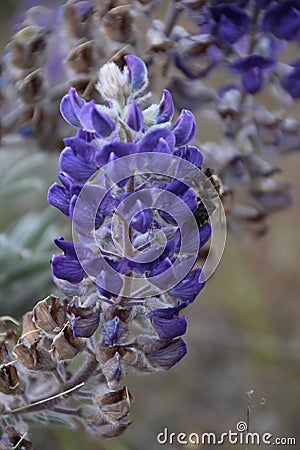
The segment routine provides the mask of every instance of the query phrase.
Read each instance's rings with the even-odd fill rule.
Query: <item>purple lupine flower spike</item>
[[[66,146],[60,157],[60,183],[49,188],[48,201],[71,218],[76,241],[70,242],[58,237],[55,242],[64,254],[52,257],[53,279],[59,288],[69,297],[67,306],[69,338],[86,340],[90,352],[95,351],[95,356],[103,374],[105,386],[109,393],[122,389],[121,384],[130,366],[140,371],[168,370],[180,361],[187,352],[186,342],[181,338],[187,330],[188,316],[181,314],[203,289],[205,277],[201,269],[194,269],[198,253],[211,236],[210,216],[198,223],[196,217],[197,208],[203,208],[201,197],[206,193],[197,177],[203,164],[203,155],[197,147],[186,145],[193,139],[196,129],[195,118],[189,110],[183,110],[174,124],[170,124],[175,110],[170,91],[165,90],[160,104],[143,110],[141,100],[147,80],[147,71],[144,62],[132,54],[124,58],[128,66],[121,71],[112,61],[100,71],[97,88],[108,103],[109,107],[82,100],[73,88],[63,100],[61,108],[67,121],[77,124],[79,129],[76,136],[64,140]],[[52,352],[56,360],[60,358],[59,347],[55,341]],[[70,352],[78,352],[70,346]]]

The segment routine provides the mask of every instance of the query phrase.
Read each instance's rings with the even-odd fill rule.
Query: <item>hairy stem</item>
[[[38,411],[46,409],[51,409],[55,405],[78,389],[84,386],[87,380],[94,374],[98,364],[96,357],[89,354],[83,366],[71,379],[67,381],[49,396],[41,398],[30,404],[28,404],[10,411],[4,412],[2,416],[9,415],[14,415],[18,414]]]

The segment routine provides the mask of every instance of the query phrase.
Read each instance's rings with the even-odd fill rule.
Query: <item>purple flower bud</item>
[[[275,65],[276,61],[272,58],[268,58],[258,55],[253,55],[246,57],[242,58],[236,61],[230,66],[232,70],[236,72],[241,74],[242,78],[242,82],[244,87],[250,94],[254,94],[261,90],[264,81],[263,76],[263,71],[271,68]]]
[[[86,102],[81,98],[78,95],[75,88],[71,87],[68,94],[63,97],[60,104],[60,110],[63,117],[68,123],[76,127],[80,127],[81,125],[80,119],[79,119],[82,108]]]
[[[173,126],[173,132],[175,136],[176,142],[176,146],[179,147],[187,144],[194,138],[196,131],[196,124],[194,116],[189,110],[183,109],[179,117]]]
[[[236,41],[249,31],[251,25],[250,20],[247,14],[240,7],[223,4],[212,8],[212,14],[214,19],[218,24],[218,34],[220,39],[226,43],[230,45],[234,44]]]
[[[129,107],[127,118],[127,123],[133,130],[138,131],[142,128],[143,122],[143,115],[142,111],[139,107],[133,99]]]
[[[164,89],[163,92],[163,97],[159,105],[159,112],[157,120],[157,123],[164,123],[172,120],[174,113],[174,105],[171,93],[166,89]]]
[[[139,89],[143,87],[143,85],[146,85],[148,79],[147,76],[147,68],[145,64],[141,59],[134,55],[126,55],[124,58],[126,62],[129,72],[130,84],[132,89],[135,90]]]
[[[284,39],[289,41],[298,39],[300,31],[300,4],[299,0],[285,0],[287,1],[282,1],[267,10],[263,19],[262,28],[263,26],[263,31],[273,33],[276,37],[280,39]]]

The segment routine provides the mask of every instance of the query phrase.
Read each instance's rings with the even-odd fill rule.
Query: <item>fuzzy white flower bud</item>
[[[128,70],[125,68],[122,72],[117,65],[113,62],[109,62],[100,69],[98,73],[98,81],[96,85],[96,88],[105,99],[110,100],[118,100],[122,97],[128,83]]]

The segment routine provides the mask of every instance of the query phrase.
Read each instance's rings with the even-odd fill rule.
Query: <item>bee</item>
[[[204,203],[200,197],[198,197],[198,206],[194,214],[195,219],[199,228],[203,225],[208,221],[210,216],[216,208],[215,204],[212,200],[219,196],[223,195],[223,190],[222,186],[221,181],[217,175],[215,175],[213,169],[207,168],[204,172],[207,178],[201,185],[201,195],[204,201]]]

